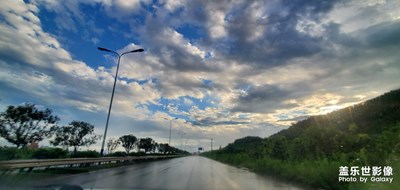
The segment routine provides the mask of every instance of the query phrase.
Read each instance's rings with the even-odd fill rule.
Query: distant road
[[[78,185],[86,189],[165,189],[175,189],[208,190],[217,189],[236,190],[245,190],[252,189],[259,190],[263,189],[274,190],[282,189],[289,190],[299,190],[303,188],[298,187],[261,176],[255,174],[246,170],[236,168],[199,156],[192,156],[166,160],[156,161],[109,169],[99,170],[81,174],[66,176],[44,181],[36,182],[36,185],[42,186],[52,184],[69,184]]]

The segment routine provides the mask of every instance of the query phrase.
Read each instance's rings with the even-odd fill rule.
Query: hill
[[[303,130],[312,125],[325,126],[330,126],[335,127],[341,130],[346,130],[349,125],[356,124],[359,128],[359,132],[372,133],[378,133],[384,131],[385,127],[393,125],[400,121],[400,89],[391,91],[380,96],[359,104],[338,110],[325,115],[313,116],[306,119],[295,124],[288,129],[280,131],[277,135],[281,134],[290,137],[290,134],[296,134],[299,130]]]
[[[249,137],[239,139],[220,150],[206,153],[204,155],[217,160],[238,166],[247,167],[256,172],[276,175],[286,179],[297,181],[314,187],[328,189],[339,189],[360,188],[364,189],[375,188],[377,184],[370,182],[365,184],[338,182],[339,166],[388,166],[390,163],[394,170],[400,169],[398,161],[400,153],[400,89],[391,91],[380,96],[359,104],[335,111],[325,115],[313,116],[297,123],[267,138]],[[391,189],[393,184],[378,184],[385,188]]]

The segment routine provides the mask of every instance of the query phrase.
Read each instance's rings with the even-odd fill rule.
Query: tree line
[[[156,153],[157,152],[163,154],[189,154],[188,152],[181,150],[171,146],[170,147],[168,143],[159,143],[155,142],[152,138],[146,137],[148,138],[142,138],[138,139],[138,138],[131,134],[128,135],[124,135],[118,138],[119,139],[113,138],[108,139],[107,144],[107,151],[110,155],[111,154],[120,146],[122,146],[125,150],[125,154],[130,154],[132,150],[136,150],[136,152],[152,153]]]
[[[0,113],[0,136],[10,143],[15,145],[17,149],[26,148],[29,143],[37,143],[47,138],[52,146],[61,146],[67,150],[71,147],[73,148],[73,153],[76,154],[79,147],[84,146],[88,147],[96,143],[101,137],[100,135],[94,134],[94,125],[87,122],[74,120],[67,125],[62,126],[58,125],[59,117],[53,114],[51,109],[48,108],[40,109],[33,104],[26,104],[18,106],[9,105],[4,112]],[[117,139],[111,138],[107,140],[107,149],[110,154],[117,149],[120,144],[123,147],[128,155],[133,150],[142,151],[146,153],[150,152],[154,153],[157,151],[164,154],[171,153],[183,153],[184,151],[171,147],[167,144],[157,143],[151,138],[137,138],[133,135],[124,135]]]

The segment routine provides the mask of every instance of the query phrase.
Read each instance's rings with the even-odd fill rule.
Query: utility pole
[[[209,139],[211,140],[211,152],[213,149],[213,138]]]
[[[169,129],[170,127],[169,136],[169,141],[168,145],[171,146],[171,131],[172,121],[177,119],[179,118],[170,119],[164,118],[165,120],[169,120],[170,122]]]
[[[182,149],[183,147],[182,139],[183,135],[187,134],[183,132],[180,132],[177,134],[181,136],[181,150],[184,150]]]

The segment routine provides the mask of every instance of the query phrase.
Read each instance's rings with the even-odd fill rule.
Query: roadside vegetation
[[[305,184],[312,187],[326,189],[397,189],[400,185],[400,179],[398,173],[400,169],[400,90],[395,90],[360,104],[345,108],[325,115],[313,116],[305,120],[298,122],[290,127],[266,138],[254,137],[246,137],[235,141],[222,149],[204,153],[204,156],[233,165],[246,168],[259,173],[277,176],[284,179]],[[348,166],[350,171],[350,166],[383,166],[390,166],[393,170],[393,183],[373,182],[362,183],[358,182],[338,182],[340,166]]]
[[[6,110],[0,113],[0,136],[15,146],[0,146],[0,160],[29,159],[46,159],[67,158],[100,157],[99,153],[93,150],[79,151],[79,147],[88,147],[94,144],[101,139],[100,135],[94,134],[94,125],[83,121],[71,121],[68,125],[62,126],[58,125],[59,117],[53,114],[51,109],[48,108],[40,109],[33,104],[26,104],[18,106],[8,106]],[[150,138],[138,138],[131,134],[124,135],[117,139],[111,138],[107,140],[107,156],[139,156],[151,154],[189,154],[188,152],[172,147],[167,144],[159,143]],[[37,144],[45,139],[49,139],[50,144],[55,147],[39,147]],[[121,145],[125,150],[125,152],[114,152]],[[70,148],[72,148],[73,152],[69,152]]]

